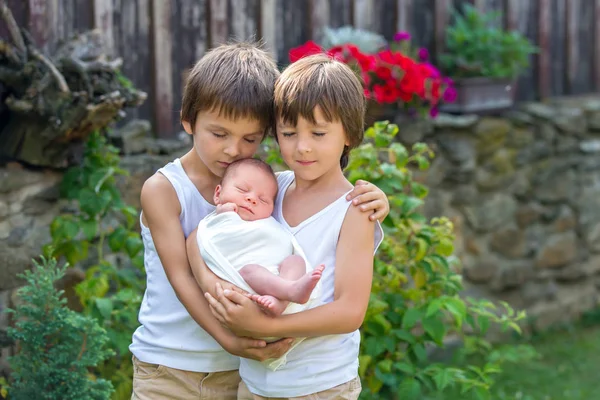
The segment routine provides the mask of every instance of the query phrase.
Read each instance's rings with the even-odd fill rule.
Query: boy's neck
[[[180,158],[183,169],[188,177],[196,187],[205,200],[212,204],[214,204],[213,196],[215,188],[221,182],[221,177],[214,175],[198,156],[194,149],[191,149],[190,151]]]
[[[326,190],[328,191],[337,190],[341,191],[350,190],[352,186],[346,178],[340,168],[334,168],[315,180],[304,180],[300,179],[295,175],[294,189],[298,191],[319,191]]]

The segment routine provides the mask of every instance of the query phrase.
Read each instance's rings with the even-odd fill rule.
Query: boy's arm
[[[379,220],[381,223],[386,218],[390,211],[389,202],[386,194],[374,184],[363,180],[357,180],[354,188],[347,196],[347,200],[353,200],[352,204],[357,207],[363,212],[369,212],[372,214],[368,217],[372,221]]]
[[[156,174],[145,182],[141,194],[142,213],[151,232],[154,243],[167,277],[177,296],[192,318],[226,350],[232,354],[260,360],[270,358],[263,354],[266,342],[248,338],[238,338],[220,325],[210,312],[202,291],[198,286],[189,265],[186,253],[185,237],[179,218],[181,210],[177,196],[170,182],[162,174]],[[274,349],[278,353],[279,348]]]
[[[217,290],[216,297],[212,296],[208,297],[212,312],[222,324],[224,324],[237,334],[257,336],[276,336],[305,337],[347,333],[358,329],[362,323],[367,309],[371,286],[373,270],[374,236],[375,225],[364,218],[359,209],[350,208],[343,223],[336,252],[334,301],[318,307],[294,314],[283,315],[275,318],[266,316],[246,297],[232,291]]]

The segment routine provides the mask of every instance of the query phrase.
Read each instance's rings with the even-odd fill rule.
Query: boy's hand
[[[353,206],[358,206],[361,211],[373,213],[369,217],[371,221],[379,220],[381,223],[386,218],[390,211],[389,202],[385,193],[375,185],[363,180],[357,180],[354,189],[347,195],[346,200],[352,200]]]
[[[284,355],[290,348],[293,342],[293,338],[286,338],[267,344],[265,341],[261,340],[244,337],[235,337],[235,335],[225,347],[224,345],[225,350],[231,354],[241,357],[256,360],[261,362],[272,358],[278,358]]]
[[[226,212],[230,212],[232,211],[237,213],[238,209],[236,204],[234,203],[227,203],[223,204],[220,204],[216,206],[216,214],[220,214]]]

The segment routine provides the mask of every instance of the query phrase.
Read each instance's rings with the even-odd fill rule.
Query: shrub
[[[112,381],[115,388],[114,399],[130,399],[133,369],[129,348],[132,334],[139,324],[137,317],[145,287],[145,275],[143,257],[143,244],[136,226],[139,211],[124,203],[117,185],[117,177],[127,172],[119,168],[120,159],[118,149],[108,144],[106,138],[96,132],[87,141],[82,164],[69,169],[64,176],[61,189],[62,196],[70,201],[73,212],[59,216],[50,225],[52,241],[45,249],[46,253],[54,257],[64,256],[72,266],[93,262],[85,271],[85,279],[77,285],[76,290],[86,315],[94,316],[107,331],[111,348],[116,351],[115,356],[94,368],[92,372],[96,375]],[[117,255],[123,256],[123,265],[116,265]]]
[[[60,268],[54,259],[49,260],[43,259],[41,264],[36,263],[32,271],[27,271],[20,276],[25,279],[26,285],[18,290],[17,307],[13,310],[8,310],[16,320],[15,327],[8,330],[9,335],[18,342],[19,352],[9,360],[12,370],[12,381],[9,388],[10,400],[48,399],[75,400],[95,400],[108,399],[113,390],[111,383],[103,379],[96,379],[88,373],[88,368],[94,367],[114,354],[108,347],[109,340],[105,331],[94,318],[76,312],[67,308],[66,301],[62,296],[62,291],[57,291],[53,284],[64,275],[65,267]]]

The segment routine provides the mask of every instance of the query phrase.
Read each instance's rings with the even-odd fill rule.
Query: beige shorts
[[[211,373],[192,372],[175,369],[160,365],[145,363],[133,356],[133,367],[134,371],[132,400],[161,400],[165,399],[182,400],[211,400],[215,399],[232,400],[237,399],[237,394],[240,378],[237,370]]]
[[[239,386],[238,400],[285,400],[283,399],[292,400],[356,400],[358,399],[362,389],[360,378],[357,377],[350,381],[327,390],[303,396],[290,398],[286,398],[264,397],[257,395],[251,393],[242,381]]]

